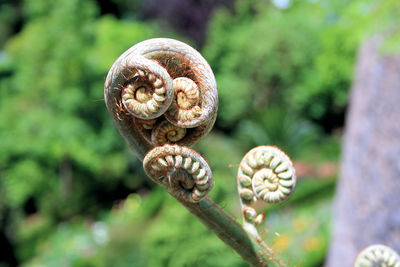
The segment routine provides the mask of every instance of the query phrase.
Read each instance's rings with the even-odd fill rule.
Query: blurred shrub
[[[13,28],[16,27],[19,22],[18,6],[21,4],[19,0],[4,0],[1,2],[0,15],[0,48],[1,50],[7,40],[13,33]]]
[[[330,197],[323,196],[311,202],[305,203],[301,203],[301,205],[280,207],[279,210],[268,212],[265,220],[269,224],[264,233],[264,237],[268,244],[272,244],[272,246],[282,260],[288,263],[287,266],[322,266],[323,264],[329,242],[330,232],[331,202]]]
[[[112,124],[102,101],[103,95],[104,77],[115,58],[134,43],[159,35],[157,26],[135,22],[122,22],[110,17],[96,19],[97,10],[92,1],[65,0],[56,2],[45,0],[37,1],[26,1],[25,11],[27,22],[21,32],[14,37],[6,44],[5,55],[7,60],[0,63],[7,64],[5,78],[0,81],[1,98],[0,103],[0,188],[2,210],[15,214],[8,219],[8,223],[14,225],[9,235],[19,245],[21,251],[25,251],[24,246],[30,244],[18,240],[20,218],[37,212],[50,219],[50,227],[53,223],[81,214],[94,217],[103,207],[110,207],[115,200],[123,198],[131,191],[143,187],[143,183],[147,183],[140,168],[138,173],[133,169],[141,165],[128,150]],[[29,253],[21,252],[21,260],[30,257]]]
[[[245,17],[241,20],[226,10],[222,10],[217,13],[211,23],[208,41],[203,51],[215,71],[219,88],[221,109],[219,113],[220,119],[219,124],[231,127],[243,118],[249,117],[255,112],[268,114],[267,110],[271,106],[285,106],[288,101],[284,97],[283,92],[297,85],[307,70],[312,66],[313,60],[319,49],[319,43],[314,41],[318,36],[320,26],[315,20],[315,16],[307,16],[296,10],[280,11],[271,6],[265,6],[250,18]]]
[[[146,266],[157,267],[172,266],[176,267],[191,266],[247,266],[235,252],[230,249],[204,226],[182,206],[165,192],[162,188],[158,188],[152,192],[142,197],[136,194],[129,195],[127,199],[114,206],[110,212],[106,212],[96,221],[76,219],[62,223],[53,231],[49,237],[38,242],[35,256],[22,266],[57,266],[61,265],[72,266],[105,266]],[[330,198],[333,193],[333,181],[300,180],[298,195],[286,205],[281,205],[277,208],[269,206],[265,211],[267,215],[266,223],[259,228],[264,229],[263,234],[268,241],[285,260],[289,260],[288,266],[295,266],[300,263],[305,266],[317,266],[322,262],[327,246],[329,234]],[[219,198],[220,203],[233,202],[226,184],[235,177],[217,174],[216,192],[225,192]],[[30,224],[39,231],[46,225],[41,218],[31,218],[25,222],[26,227]],[[232,213],[240,216],[239,209]],[[227,148],[219,147],[227,153]]]
[[[168,197],[168,200],[158,217],[152,219],[152,224],[149,229],[149,233],[143,241],[144,251],[148,263],[147,266],[162,267],[166,266],[173,267],[196,266],[247,266],[238,255],[217,238],[213,233],[206,228],[192,215],[174,199]]]
[[[218,124],[224,128],[231,128],[244,118],[252,117],[256,114],[270,115],[270,109],[280,108],[285,112],[300,114],[303,118],[297,116],[297,119],[313,121],[329,132],[335,127],[342,126],[348,91],[351,81],[355,50],[357,46],[357,36],[351,34],[352,29],[345,26],[345,22],[331,21],[331,9],[325,10],[320,3],[294,3],[289,9],[281,10],[269,4],[262,4],[249,1],[238,1],[234,13],[225,9],[218,10],[209,27],[209,38],[204,49],[205,55],[215,70],[219,88],[221,107]],[[324,119],[333,117],[338,121],[326,123]],[[262,126],[268,135],[269,128]]]
[[[250,118],[239,122],[235,137],[240,140],[242,145],[249,147],[254,147],[263,144],[268,144],[278,146],[289,155],[296,158],[301,155],[302,151],[314,145],[318,139],[320,133],[313,123],[297,116],[285,109],[276,106],[268,108],[268,114],[255,114]]]

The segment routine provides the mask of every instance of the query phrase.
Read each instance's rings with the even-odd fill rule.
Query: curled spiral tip
[[[242,200],[247,203],[250,203],[258,199],[262,200],[268,203],[280,203],[288,199],[293,192],[296,184],[296,177],[294,168],[292,162],[286,154],[277,148],[272,146],[259,146],[249,151],[242,160],[239,166],[238,179],[239,194]]]
[[[357,267],[400,267],[400,257],[394,250],[387,246],[379,244],[369,246],[360,252],[355,262],[354,266]]]
[[[184,126],[191,127],[186,122],[192,121],[196,118],[200,116],[202,111],[200,106],[201,106],[200,90],[197,85],[194,81],[188,78],[184,77],[180,77],[173,80],[173,84],[175,95],[176,97],[167,113],[165,115],[166,119],[176,126]]]
[[[198,141],[210,131],[215,121],[218,107],[218,100],[217,87],[214,75],[206,60],[193,48],[179,41],[166,38],[155,38],[138,43],[123,53],[114,63],[107,76],[104,89],[106,105],[118,129],[133,149],[142,155],[151,148],[166,143],[175,143],[188,146],[192,145]],[[179,137],[185,132],[184,137],[172,142],[173,137],[165,139],[153,138],[152,131],[166,121],[184,130],[179,130]],[[142,122],[149,119],[148,123]]]
[[[126,59],[125,67],[119,71],[119,75],[122,77],[117,77],[114,81],[119,81],[122,86],[122,102],[129,113],[138,118],[143,119],[153,119],[159,117],[168,109],[172,102],[173,98],[173,91],[172,80],[166,69],[161,66],[156,62],[145,58],[141,56],[132,56]]]
[[[143,166],[147,175],[154,181],[164,186],[174,195],[180,199],[189,202],[198,202],[206,196],[212,188],[213,184],[212,172],[205,159],[198,153],[194,150],[187,147],[183,147],[178,145],[171,145],[168,144],[156,147],[149,151],[146,155],[143,162]]]

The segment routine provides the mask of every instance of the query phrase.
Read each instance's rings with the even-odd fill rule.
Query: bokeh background
[[[114,60],[129,47],[140,41],[155,37],[170,37],[186,42],[199,50],[211,65],[218,83],[220,103],[217,122],[211,134],[194,147],[207,158],[214,173],[215,186],[209,196],[239,220],[241,215],[236,189],[236,171],[242,156],[253,147],[264,144],[276,145],[288,153],[294,161],[299,179],[296,191],[289,202],[276,206],[259,206],[268,215],[262,228],[265,239],[293,266],[323,266],[330,240],[333,199],[341,152],[341,143],[349,93],[353,79],[357,50],[365,38],[397,26],[392,10],[399,5],[397,0],[273,0],[218,0],[55,0],[0,0],[0,248],[0,266],[183,266],[247,266],[240,257],[227,247],[163,190],[146,178],[141,165],[119,135],[104,106],[103,91],[105,77]],[[384,53],[396,52],[400,42],[400,35],[394,35],[384,46]]]

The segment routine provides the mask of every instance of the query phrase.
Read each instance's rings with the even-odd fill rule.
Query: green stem
[[[271,261],[269,256],[270,254],[265,247],[260,239],[257,241],[249,236],[241,225],[239,224],[227,213],[218,205],[208,198],[206,198],[197,203],[191,203],[175,198],[204,224],[207,228],[213,232],[226,244],[233,249],[247,262],[253,266],[268,266]],[[117,108],[115,99],[120,93],[119,91],[109,90],[106,103],[109,111],[119,131],[137,157],[142,161],[146,153],[150,148],[140,141],[141,137],[136,133],[132,127],[132,119],[123,112]]]
[[[237,223],[234,219],[219,206],[207,197],[199,202],[197,203],[192,203],[179,200],[183,206],[184,206],[206,226],[210,230],[216,234],[224,243],[233,249],[247,262],[253,266],[268,266],[268,255],[269,255],[257,241],[249,237],[241,225]]]

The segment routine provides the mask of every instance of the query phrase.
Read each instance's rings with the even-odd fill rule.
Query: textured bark
[[[376,37],[364,43],[359,52],[355,78],[351,94],[349,111],[347,117],[342,156],[340,175],[335,201],[332,240],[326,266],[330,267],[343,266],[352,266],[358,253],[366,246],[376,243],[387,244],[396,251],[400,252],[400,55],[384,55],[380,49],[383,42],[382,38]]]

